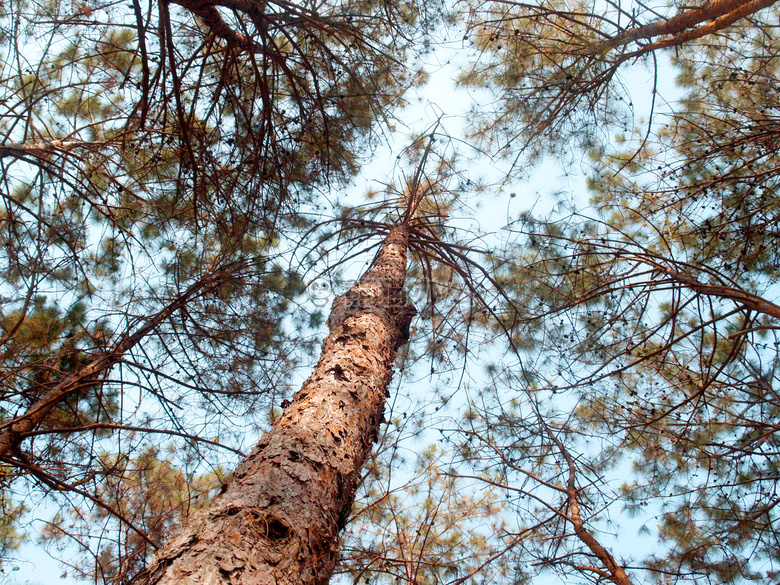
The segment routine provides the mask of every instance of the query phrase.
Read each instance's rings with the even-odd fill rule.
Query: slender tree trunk
[[[400,292],[406,275],[407,226],[401,224],[390,232],[367,273],[345,294],[335,299],[328,323],[331,332],[323,344],[321,357],[312,376],[307,380],[290,405],[237,470],[210,507],[197,513],[179,535],[171,539],[157,554],[138,581],[144,584],[326,584],[338,559],[338,535],[350,511],[361,469],[380,428],[396,350],[406,341],[414,309]]]

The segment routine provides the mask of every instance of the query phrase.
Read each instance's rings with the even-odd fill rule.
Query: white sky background
[[[472,52],[463,50],[462,32],[453,31],[451,44],[426,57],[430,80],[426,86],[409,97],[409,106],[396,114],[402,122],[378,150],[372,162],[363,168],[353,187],[347,192],[330,194],[333,201],[360,203],[368,190],[382,190],[383,183],[398,182],[404,169],[397,164],[396,157],[409,142],[409,136],[427,131],[440,116],[444,130],[454,136],[463,130],[469,107],[481,96],[456,87],[454,80],[459,71],[456,65],[447,61]],[[493,232],[515,219],[520,212],[533,209],[542,215],[550,210],[554,192],[565,192],[575,199],[580,209],[587,204],[587,195],[584,178],[589,166],[584,159],[581,166],[565,169],[549,160],[530,171],[528,180],[509,185],[500,193],[482,195],[478,204],[473,204],[476,217],[462,218],[470,225],[478,224],[483,232]],[[64,585],[83,583],[69,578],[59,578],[63,571],[58,562],[50,558],[41,547],[31,543],[21,548],[17,560],[6,563],[0,582],[10,585],[29,585],[58,583]],[[645,117],[649,109],[653,75],[640,67],[631,76],[632,99],[639,119]],[[630,530],[623,532],[616,554],[646,545],[639,539],[625,538],[636,531]],[[669,100],[675,95],[672,76],[663,74],[664,86],[660,93]],[[475,178],[493,169],[476,166],[464,170]],[[51,518],[53,510],[41,507],[34,515]],[[364,262],[353,260],[355,274],[350,276],[356,278]],[[560,583],[557,578],[535,581],[540,585]],[[33,537],[41,525],[34,522],[28,525]],[[419,392],[424,392],[431,386],[421,379]],[[299,377],[302,383],[308,372],[300,371]],[[655,107],[661,111],[664,103],[658,102]],[[416,446],[421,448],[428,444],[424,441]],[[503,171],[499,168],[494,171],[498,175]],[[309,302],[310,309],[317,309]],[[368,253],[369,262],[373,252]]]

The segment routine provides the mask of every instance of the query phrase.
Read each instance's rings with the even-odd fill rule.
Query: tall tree
[[[199,454],[205,470],[210,450],[241,450],[243,429],[225,423],[249,411],[267,412],[286,394],[287,371],[309,344],[286,343],[279,323],[303,285],[297,272],[284,270],[277,257],[285,236],[310,227],[300,206],[312,204],[318,191],[346,180],[355,172],[360,155],[413,80],[405,65],[416,34],[427,24],[414,5],[391,2],[218,4],[19,2],[0,7],[0,35],[4,40],[0,73],[0,159],[2,306],[0,417],[1,490],[4,504],[31,489],[63,505],[99,506],[123,521],[129,519],[104,488],[128,477],[121,461],[143,457],[151,436],[164,437]],[[125,526],[153,547],[162,538],[128,521]],[[263,415],[249,423],[253,430],[266,425]],[[119,568],[106,566],[96,572],[115,576]],[[115,562],[98,553],[99,563]]]
[[[445,197],[417,176],[409,194],[427,193],[418,202],[339,210],[334,237],[353,244],[381,232],[387,239],[363,278],[335,303],[321,359],[314,373],[269,431],[207,509],[193,514],[180,479],[185,474],[204,502],[221,476],[186,467],[216,445],[244,446],[229,423],[252,411],[252,433],[267,425],[258,421],[285,391],[292,361],[280,321],[300,287],[299,276],[283,272],[275,256],[283,239],[311,225],[299,211],[319,205],[317,191],[355,171],[361,140],[411,80],[402,64],[420,8],[408,3],[261,4],[181,2],[145,6],[83,5],[73,17],[52,4],[3,8],[4,36],[14,40],[3,78],[9,113],[3,118],[4,246],[7,290],[19,291],[3,308],[5,382],[0,437],[5,503],[27,477],[34,487],[81,496],[122,523],[117,555],[95,554],[95,570],[79,565],[81,573],[118,582],[134,578],[145,557],[179,522],[157,514],[166,505],[190,521],[160,552],[141,578],[145,581],[326,581],[337,561],[338,533],[351,515],[357,519],[341,571],[355,579],[472,582],[489,579],[523,582],[550,569],[580,583],[771,579],[777,574],[776,357],[775,150],[776,63],[774,3],[714,1],[695,7],[572,2],[462,3],[479,55],[460,81],[496,93],[495,110],[481,105],[472,136],[521,167],[546,155],[591,151],[593,208],[547,218],[524,214],[495,239],[476,228],[468,244],[454,237],[444,218],[465,208],[457,194]],[[436,427],[442,438],[419,462],[431,474],[427,495],[406,508],[387,492],[365,510],[352,506],[356,488],[376,494],[377,458],[360,474],[377,434],[395,352],[408,333],[409,306],[401,293],[408,249],[417,253],[412,271],[428,284],[422,341],[397,358],[403,368],[422,353],[430,361],[431,411],[460,409],[459,388],[469,401],[457,420],[412,415],[420,441]],[[646,123],[635,129],[623,75],[631,63],[660,60],[675,68],[684,98],[660,125],[657,98]],[[656,547],[648,555],[624,545],[627,515],[635,514]],[[167,459],[148,444],[151,430],[177,439],[182,452]],[[88,534],[93,512],[60,527],[74,537]],[[40,43],[34,68],[25,61],[20,38]],[[179,407],[198,402],[215,427]],[[458,190],[482,189],[461,172]],[[42,21],[29,37],[17,22]],[[134,472],[158,485],[143,491]],[[442,160],[438,168],[452,174],[456,164]],[[411,149],[424,163],[431,149]],[[153,396],[157,412],[144,415]]]
[[[382,417],[396,351],[408,338],[414,307],[403,297],[409,230],[405,223],[391,229],[370,268],[347,293],[336,298],[327,324],[331,332],[323,344],[321,357],[313,373],[271,429],[238,468],[212,505],[197,514],[156,556],[140,583],[216,582],[235,583],[327,583],[338,559],[337,538],[350,510],[363,464],[377,436]]]
[[[219,582],[232,583],[327,583],[340,557],[339,536],[351,512],[357,488],[363,479],[363,467],[380,432],[397,350],[409,340],[410,326],[417,310],[405,295],[408,250],[413,246],[432,260],[449,247],[435,236],[443,220],[439,209],[431,214],[430,206],[441,197],[441,185],[423,175],[436,138],[433,133],[423,148],[419,139],[410,150],[418,166],[396,204],[401,204],[396,224],[389,228],[377,223],[372,229],[388,232],[368,269],[346,293],[335,298],[327,322],[330,333],[323,343],[320,359],[313,372],[279,418],[232,475],[212,504],[192,517],[180,534],[169,540],[138,580],[142,583]],[[367,221],[345,218],[345,222],[363,225]],[[382,203],[377,211],[386,212],[393,208]]]

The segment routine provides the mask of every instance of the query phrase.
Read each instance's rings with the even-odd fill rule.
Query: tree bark
[[[403,224],[390,231],[367,273],[345,294],[335,299],[328,325],[331,332],[323,344],[320,361],[291,404],[237,470],[211,505],[194,516],[180,534],[167,542],[137,581],[145,585],[192,584],[214,585],[327,584],[338,559],[338,535],[350,511],[361,470],[381,425],[396,350],[408,339],[409,326],[415,310],[401,292],[406,273],[408,228]]]
[[[211,2],[204,0],[171,0],[172,2],[185,8],[201,19],[210,29],[214,34],[224,39],[229,43],[248,50],[263,49],[260,47],[256,46],[248,36],[237,32],[226,23],[217,9],[218,2]]]
[[[78,140],[71,140],[53,139],[48,141],[33,143],[6,143],[0,144],[0,158],[12,157],[17,158],[22,158],[26,156],[31,156],[39,158],[45,157],[56,152],[67,152],[77,148],[96,149],[107,145],[109,141],[96,141],[90,142]]]

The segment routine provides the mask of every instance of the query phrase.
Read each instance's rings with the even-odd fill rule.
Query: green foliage
[[[0,420],[4,423],[35,404],[58,381],[89,363],[93,354],[100,351],[112,333],[105,323],[98,321],[87,322],[85,304],[77,301],[63,314],[43,296],[38,296],[22,311],[13,311],[3,316],[0,324],[6,340],[0,353],[3,374],[0,398]],[[117,412],[116,397],[103,393],[100,385],[85,385],[69,396],[52,411],[45,421],[46,426],[52,429],[80,426],[103,416],[113,417]]]
[[[25,512],[25,508],[23,504],[16,502],[6,494],[5,487],[5,478],[8,474],[5,465],[0,468],[0,573],[4,571],[4,562],[7,557],[12,556],[13,552],[26,541],[26,535],[18,529],[18,524],[22,518]]]
[[[183,458],[172,453],[161,453],[158,447],[149,445],[133,457],[127,455],[101,454],[92,466],[101,477],[96,494],[104,506],[67,509],[55,516],[38,537],[47,546],[70,548],[76,543],[80,553],[90,553],[74,559],[65,574],[76,578],[99,582],[121,582],[129,579],[146,565],[155,549],[182,526],[193,512],[209,503],[218,490],[223,480],[224,470],[215,470],[201,475],[191,470],[197,467],[192,451]]]
[[[417,339],[397,360],[401,375],[431,388],[419,411],[394,411],[366,473],[343,543],[342,579],[413,583],[523,583],[557,574],[570,583],[620,581],[613,565],[623,566],[635,582],[739,582],[778,579],[779,346],[778,111],[777,9],[755,10],[723,25],[730,12],[696,16],[730,4],[601,3],[565,0],[530,3],[460,2],[447,24],[464,24],[467,62],[458,82],[481,97],[470,118],[469,141],[525,171],[549,155],[565,163],[588,156],[589,207],[561,205],[547,217],[524,212],[498,236],[484,234],[472,211],[487,192],[437,126],[398,157],[429,173],[387,188],[370,206],[339,205],[326,227],[307,214],[355,175],[408,88],[428,76],[408,64],[430,48],[440,5],[402,1],[266,2],[252,10],[179,0],[158,5],[19,1],[0,6],[0,296],[0,506],[0,557],[8,557],[22,540],[19,524],[37,513],[26,506],[30,492],[64,507],[41,533],[41,542],[66,558],[76,549],[69,575],[98,582],[129,582],[159,544],[218,489],[223,470],[276,415],[291,391],[294,367],[317,345],[311,332],[325,317],[296,313],[305,275],[320,258],[351,259],[420,195],[411,231],[410,291],[418,304]],[[638,73],[648,73],[652,107],[637,120],[631,97]],[[287,267],[285,249],[305,236],[319,241],[300,266]],[[20,425],[52,390],[78,379],[29,429]],[[672,71],[678,84],[665,103],[659,89]],[[414,440],[414,464],[405,467],[398,454]],[[77,378],[102,359],[99,373]]]

